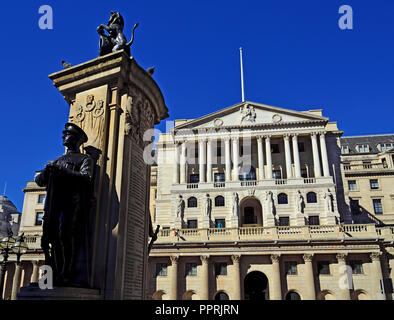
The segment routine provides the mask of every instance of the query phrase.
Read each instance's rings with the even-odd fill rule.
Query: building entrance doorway
[[[244,282],[244,290],[245,300],[255,300],[253,301],[262,300],[269,300],[269,290],[268,279],[264,273],[257,271],[253,271],[246,275]]]
[[[262,207],[259,200],[257,198],[253,197],[248,197],[241,200],[240,207],[241,214],[240,221],[240,225],[243,226],[257,226],[255,225],[261,226],[263,221],[262,220]]]

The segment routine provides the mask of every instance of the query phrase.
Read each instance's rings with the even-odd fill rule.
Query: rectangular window
[[[195,263],[186,263],[185,266],[185,275],[188,276],[196,276],[197,274],[197,264]]]
[[[286,261],[285,264],[285,274],[288,275],[296,275],[298,274],[297,267],[297,262],[293,261]]]
[[[215,228],[225,228],[225,219],[215,219]]]
[[[280,153],[279,149],[279,145],[277,144],[272,144],[271,147],[271,153]]]
[[[382,206],[381,199],[373,199],[373,203],[374,211],[375,214],[383,214],[383,210]]]
[[[329,261],[318,261],[317,266],[318,270],[318,274],[322,274],[326,275],[330,274],[330,272]]]
[[[309,220],[309,225],[320,225],[319,218],[319,216],[309,216],[308,222]]]
[[[36,214],[36,218],[35,225],[38,226],[42,225],[43,221],[43,218],[44,212],[37,212]]]
[[[214,181],[217,182],[224,182],[225,180],[225,174],[223,173],[215,173],[214,176]]]
[[[353,191],[357,190],[357,184],[355,180],[349,180],[348,183],[348,189],[349,191]]]
[[[38,203],[44,203],[46,195],[44,194],[40,194],[38,197]]]
[[[156,266],[156,276],[167,276],[167,264],[165,263],[157,263]]]
[[[382,152],[392,149],[394,146],[394,144],[392,143],[385,143],[381,144],[381,150]]]
[[[225,263],[221,263],[221,262],[219,263],[215,263],[214,266],[215,272],[215,276],[222,275],[227,275],[227,264]]]
[[[379,186],[378,179],[370,179],[370,188],[374,190],[379,189]]]
[[[308,172],[306,168],[302,168],[301,171],[301,177],[304,178],[308,178]]]
[[[349,146],[342,146],[341,149],[342,154],[349,154]]]
[[[187,220],[187,228],[189,229],[193,229],[197,228],[197,220]]]
[[[216,149],[216,155],[217,157],[221,157],[222,155],[222,150],[221,145],[218,145]]]
[[[304,152],[305,151],[305,147],[303,142],[298,142],[298,146],[299,152]]]
[[[190,183],[198,183],[199,181],[199,174],[191,174],[190,177]]]
[[[288,226],[290,225],[289,221],[289,217],[279,217],[279,226]]]
[[[362,261],[358,260],[353,260],[349,262],[349,264],[352,269],[352,273],[355,274],[362,274],[364,273],[363,269],[363,265]]]
[[[357,148],[358,152],[361,153],[368,153],[369,151],[369,145],[358,145]]]
[[[281,171],[282,170],[273,170],[273,178],[276,179],[280,179],[282,178]]]

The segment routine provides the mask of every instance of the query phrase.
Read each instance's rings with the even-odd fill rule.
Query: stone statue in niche
[[[233,201],[232,214],[234,217],[238,217],[239,215],[239,197],[238,193],[234,192],[233,195]]]
[[[210,194],[206,194],[205,205],[205,215],[208,217],[212,216],[211,215],[212,205],[212,200],[209,195]]]
[[[101,56],[124,49],[129,56],[130,54],[130,47],[134,40],[134,32],[137,27],[140,23],[136,23],[133,28],[131,40],[128,42],[123,32],[124,24],[124,20],[122,16],[119,12],[112,11],[107,25],[101,24],[97,29],[98,34],[100,35],[99,48],[99,55]],[[104,31],[104,30],[107,31],[107,36]]]
[[[256,118],[256,113],[254,107],[247,104],[243,105],[245,106],[241,106],[240,110],[241,116],[241,123],[245,121],[251,122],[255,122]]]
[[[185,201],[183,199],[182,195],[179,195],[177,206],[177,218],[179,218],[183,219],[184,217]]]
[[[326,207],[326,211],[329,212],[333,212],[333,196],[329,188],[328,191],[324,193],[324,195],[323,197],[325,201]]]
[[[267,191],[266,194],[265,198],[266,202],[266,206],[267,214],[272,215],[274,214],[273,196],[273,195],[272,191]]]
[[[41,244],[45,257],[45,264],[52,267],[55,286],[87,286],[87,276],[81,281],[82,275],[75,271],[77,255],[86,252],[86,234],[89,212],[94,195],[92,183],[93,179],[94,161],[89,155],[80,153],[80,146],[88,141],[86,133],[79,127],[73,123],[67,123],[63,132],[63,144],[67,149],[66,153],[48,164],[35,178],[35,182],[42,187],[46,187],[47,194],[44,208],[43,229]],[[82,269],[87,271],[87,264]],[[86,262],[87,257],[81,260]]]
[[[300,190],[298,190],[298,191],[295,198],[295,203],[296,213],[298,214],[302,214],[303,212],[304,200]]]

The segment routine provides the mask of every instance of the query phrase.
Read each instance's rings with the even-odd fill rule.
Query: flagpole
[[[243,66],[242,51],[242,47],[240,47],[240,60],[241,76],[241,86],[242,98],[242,102],[246,101],[245,100],[244,93],[244,85]]]

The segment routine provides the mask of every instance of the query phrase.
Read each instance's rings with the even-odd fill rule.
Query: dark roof
[[[394,134],[383,134],[381,135],[373,135],[357,136],[341,137],[341,145],[344,146],[349,146],[349,154],[357,154],[358,152],[356,149],[356,145],[365,144],[369,145],[370,149],[370,153],[380,153],[380,151],[377,147],[378,144],[383,143],[394,143]]]

